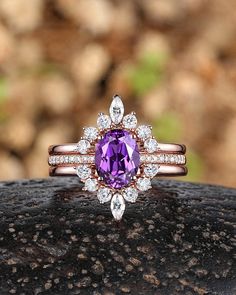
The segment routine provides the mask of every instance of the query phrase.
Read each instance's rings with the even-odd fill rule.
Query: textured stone
[[[55,178],[23,180],[0,183],[0,266],[0,295],[14,294],[11,290],[16,290],[15,294],[65,295],[86,294],[125,294],[121,289],[130,288],[130,295],[167,295],[171,294],[186,295],[224,294],[231,295],[235,294],[235,222],[236,190],[218,186],[157,179],[153,181],[153,190],[141,194],[135,204],[126,203],[126,211],[120,223],[115,222],[110,211],[106,206],[100,205],[95,195],[82,191],[82,186],[77,177],[55,177]],[[50,292],[43,289],[49,282],[53,285]]]

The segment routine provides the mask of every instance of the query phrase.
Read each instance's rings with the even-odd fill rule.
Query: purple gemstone
[[[140,164],[140,158],[139,149],[136,140],[132,138],[131,134],[127,131],[119,129],[115,129],[107,132],[102,139],[98,141],[96,145],[95,160],[96,167],[98,174],[108,186],[118,189],[123,187],[127,185],[132,181],[132,177],[136,175]]]

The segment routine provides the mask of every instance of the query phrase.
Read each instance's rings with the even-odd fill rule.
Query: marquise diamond
[[[121,99],[118,95],[115,95],[112,102],[109,110],[111,119],[113,123],[118,124],[121,122],[124,114],[124,107],[123,103]]]
[[[111,203],[111,211],[113,215],[113,216],[116,220],[120,220],[122,217],[125,210],[125,203],[123,198],[121,194],[117,193],[115,193],[112,198]]]

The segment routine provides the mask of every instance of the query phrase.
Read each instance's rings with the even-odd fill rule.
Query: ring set
[[[49,147],[49,157],[48,162],[50,166],[49,172],[50,176],[68,176],[77,175],[84,184],[83,189],[92,192],[97,192],[97,196],[100,203],[105,203],[111,201],[110,206],[113,217],[117,220],[121,219],[125,210],[125,202],[129,202],[134,203],[137,199],[138,193],[146,191],[151,188],[151,179],[157,176],[179,176],[187,174],[186,159],[185,155],[186,149],[184,145],[159,143],[152,135],[152,128],[148,125],[138,125],[136,114],[133,112],[124,116],[124,106],[120,97],[115,95],[110,106],[109,115],[99,113],[97,121],[97,127],[85,127],[83,136],[78,143],[61,145],[54,145]]]

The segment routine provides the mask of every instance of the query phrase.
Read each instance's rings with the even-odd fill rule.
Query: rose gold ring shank
[[[78,154],[77,149],[77,144],[75,143],[70,143],[72,144],[58,145],[53,145],[48,148],[49,155],[59,154],[63,155],[64,154]],[[185,145],[179,144],[174,144],[158,143],[159,149],[158,151],[168,153],[176,153],[185,154],[186,150],[186,149]]]
[[[159,168],[157,176],[183,176],[187,174],[187,168],[186,166],[168,165],[159,165]],[[77,175],[76,170],[73,166],[58,166],[54,167],[50,167],[49,172],[50,176],[75,176]]]

